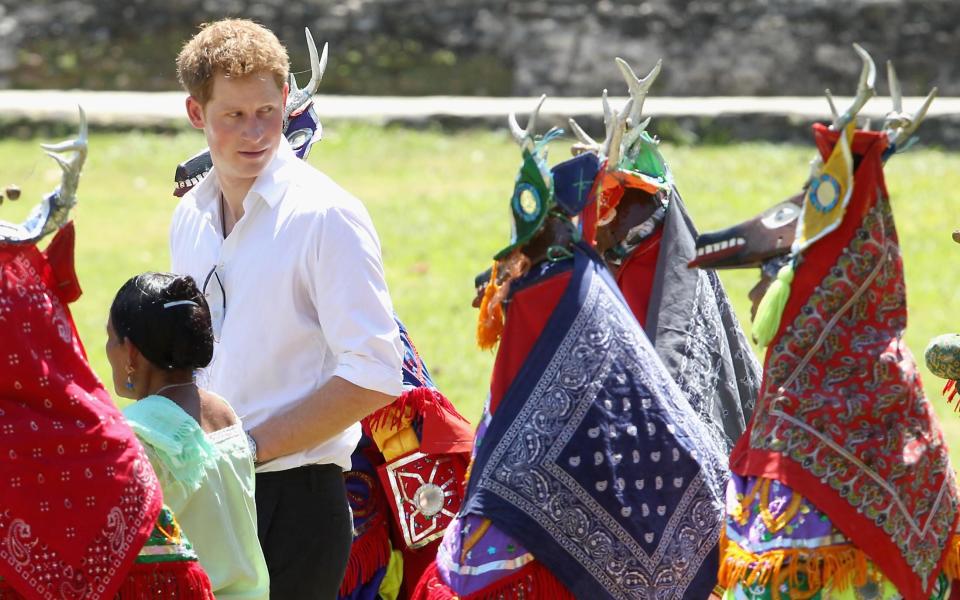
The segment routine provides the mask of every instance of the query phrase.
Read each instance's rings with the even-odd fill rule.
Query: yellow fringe
[[[483,350],[491,349],[496,345],[502,335],[504,324],[504,317],[501,303],[494,301],[500,286],[497,282],[498,276],[498,262],[494,261],[491,271],[491,275],[484,292],[479,311],[476,336],[478,346]]]
[[[780,599],[780,585],[786,581],[790,586],[790,598],[802,600],[813,596],[826,586],[841,592],[852,584],[862,586],[868,582],[868,557],[853,545],[845,544],[812,549],[781,549],[756,554],[746,550],[724,536],[720,537],[721,563],[718,578],[720,586],[729,589],[740,583],[747,585],[759,584],[769,586],[774,600]],[[801,575],[806,577],[807,592],[801,596],[798,589]]]
[[[527,273],[531,266],[530,260],[520,249],[516,249],[501,262],[494,261],[489,282],[485,289],[479,312],[477,330],[477,342],[479,347],[484,350],[491,349],[499,342],[504,326],[504,316],[502,304],[509,293],[511,282]],[[506,276],[497,276],[500,269],[504,272]]]
[[[943,565],[943,571],[951,581],[960,580],[960,536],[954,535],[948,543],[948,550]]]

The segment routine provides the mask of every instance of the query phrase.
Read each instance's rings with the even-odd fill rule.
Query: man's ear
[[[191,95],[186,98],[186,107],[188,118],[192,126],[198,129],[203,129],[205,124],[203,109],[203,107],[198,100]]]
[[[285,83],[282,90],[282,108],[284,112],[286,109],[289,91],[289,83]]]

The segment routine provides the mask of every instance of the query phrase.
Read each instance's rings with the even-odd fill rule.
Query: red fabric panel
[[[643,241],[627,258],[616,273],[617,284],[641,327],[645,329],[650,300],[650,296],[656,270],[662,235],[662,228],[656,231],[651,237]]]
[[[112,598],[152,529],[161,505],[161,489],[138,441],[87,362],[69,310],[52,289],[58,280],[54,270],[37,248],[0,246],[0,416],[0,485],[4,491],[0,527],[0,542],[6,551],[0,558],[0,575],[26,598],[63,597]]]
[[[495,413],[500,401],[519,371],[557,305],[570,280],[572,274],[568,271],[539,282],[514,294],[507,307],[503,331],[492,374],[490,408],[491,414]]]
[[[856,132],[852,152],[860,157],[853,193],[841,225],[805,251],[796,272],[777,335],[767,349],[761,395],[750,424],[731,455],[731,470],[741,475],[775,478],[802,494],[829,517],[834,525],[864,551],[908,600],[926,599],[941,567],[957,521],[958,495],[943,435],[929,402],[925,399],[914,359],[902,338],[907,319],[905,282],[895,227],[884,211],[888,210],[881,155],[887,146],[887,136],[876,132]],[[818,124],[814,130],[819,151],[826,158],[840,134]],[[835,316],[862,286],[860,298],[838,321]],[[882,217],[866,229],[864,217],[876,206]],[[810,366],[799,372],[801,358],[812,352]],[[832,323],[829,335],[814,349],[828,323]],[[877,264],[883,265],[874,279],[865,283]]]
[[[511,575],[497,581],[484,589],[462,597],[458,595],[445,584],[433,562],[428,566],[411,596],[411,600],[525,600],[529,599],[546,600],[575,600],[575,598],[551,572],[539,562],[535,561],[522,567]]]
[[[82,292],[75,269],[75,230],[73,221],[71,221],[58,231],[44,252],[52,271],[52,290],[64,304],[69,304],[75,301],[81,296]]]

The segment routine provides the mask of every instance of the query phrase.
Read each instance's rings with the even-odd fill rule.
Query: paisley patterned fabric
[[[791,487],[826,514],[831,522],[887,576],[905,598],[927,598],[933,593],[957,522],[958,495],[955,478],[939,424],[924,394],[913,357],[902,339],[907,320],[905,283],[897,236],[883,178],[881,157],[888,141],[882,133],[857,132],[852,152],[859,157],[853,196],[841,226],[809,249],[798,266],[779,330],[768,348],[762,390],[752,422],[731,457],[731,469],[739,475],[773,478]],[[828,155],[839,134],[817,124],[815,132],[821,155]]]
[[[165,599],[188,600],[215,600],[208,577],[200,565],[198,557],[192,546],[180,529],[171,511],[165,506],[160,512],[152,531],[112,599],[121,600]],[[22,600],[26,597],[16,591],[0,577],[0,600]],[[53,598],[81,598],[73,595],[54,595]]]
[[[484,517],[532,552],[578,598],[676,598],[708,596],[716,580],[716,543],[720,534],[724,470],[724,447],[715,445],[653,351],[599,259],[590,250],[576,248],[573,275],[549,321],[491,419],[484,443],[477,448],[463,513]]]
[[[161,489],[144,451],[91,368],[66,303],[80,292],[61,297],[60,289],[76,288],[72,262],[72,229],[69,225],[59,232],[49,248],[62,247],[62,235],[70,238],[64,253],[69,264],[59,264],[32,246],[11,247],[0,244],[0,414],[0,485],[4,491],[0,519],[0,576],[26,598],[111,598],[118,589],[150,532],[161,506]]]
[[[572,600],[573,596],[525,547],[486,518],[475,514],[461,513],[450,524],[437,551],[435,563],[426,571],[412,597],[413,600],[451,600],[456,597],[464,600],[525,597],[558,600]],[[490,406],[487,402],[477,430],[474,449],[481,446],[491,419]]]

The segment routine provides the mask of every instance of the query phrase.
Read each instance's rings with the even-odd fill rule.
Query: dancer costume
[[[212,599],[209,582],[187,543],[179,534],[169,511],[162,512],[162,492],[144,451],[89,364],[68,307],[82,294],[74,268],[74,229],[68,213],[76,203],[75,192],[86,153],[86,122],[82,112],[79,138],[47,148],[64,170],[63,183],[37,206],[21,226],[0,221],[0,419],[0,479],[4,490],[0,529],[0,598],[49,599],[53,598],[122,599],[174,594],[183,599]],[[45,252],[36,248],[40,238],[57,232]]]
[[[715,584],[725,452],[710,436],[664,368],[599,257],[586,243],[575,242],[551,246],[524,274],[510,282],[488,400],[477,435],[463,508],[445,535],[434,566],[422,578],[415,598],[706,598]],[[495,257],[503,266],[514,260],[550,219],[561,221],[581,212],[588,197],[586,186],[557,185],[555,181],[585,180],[581,177],[557,177],[558,171],[597,172],[597,156],[587,153],[548,170],[544,147],[557,133],[533,141],[533,117],[526,133],[514,133],[524,150],[511,204],[514,222],[512,243]],[[498,310],[489,306],[497,284],[496,265],[480,319]]]

